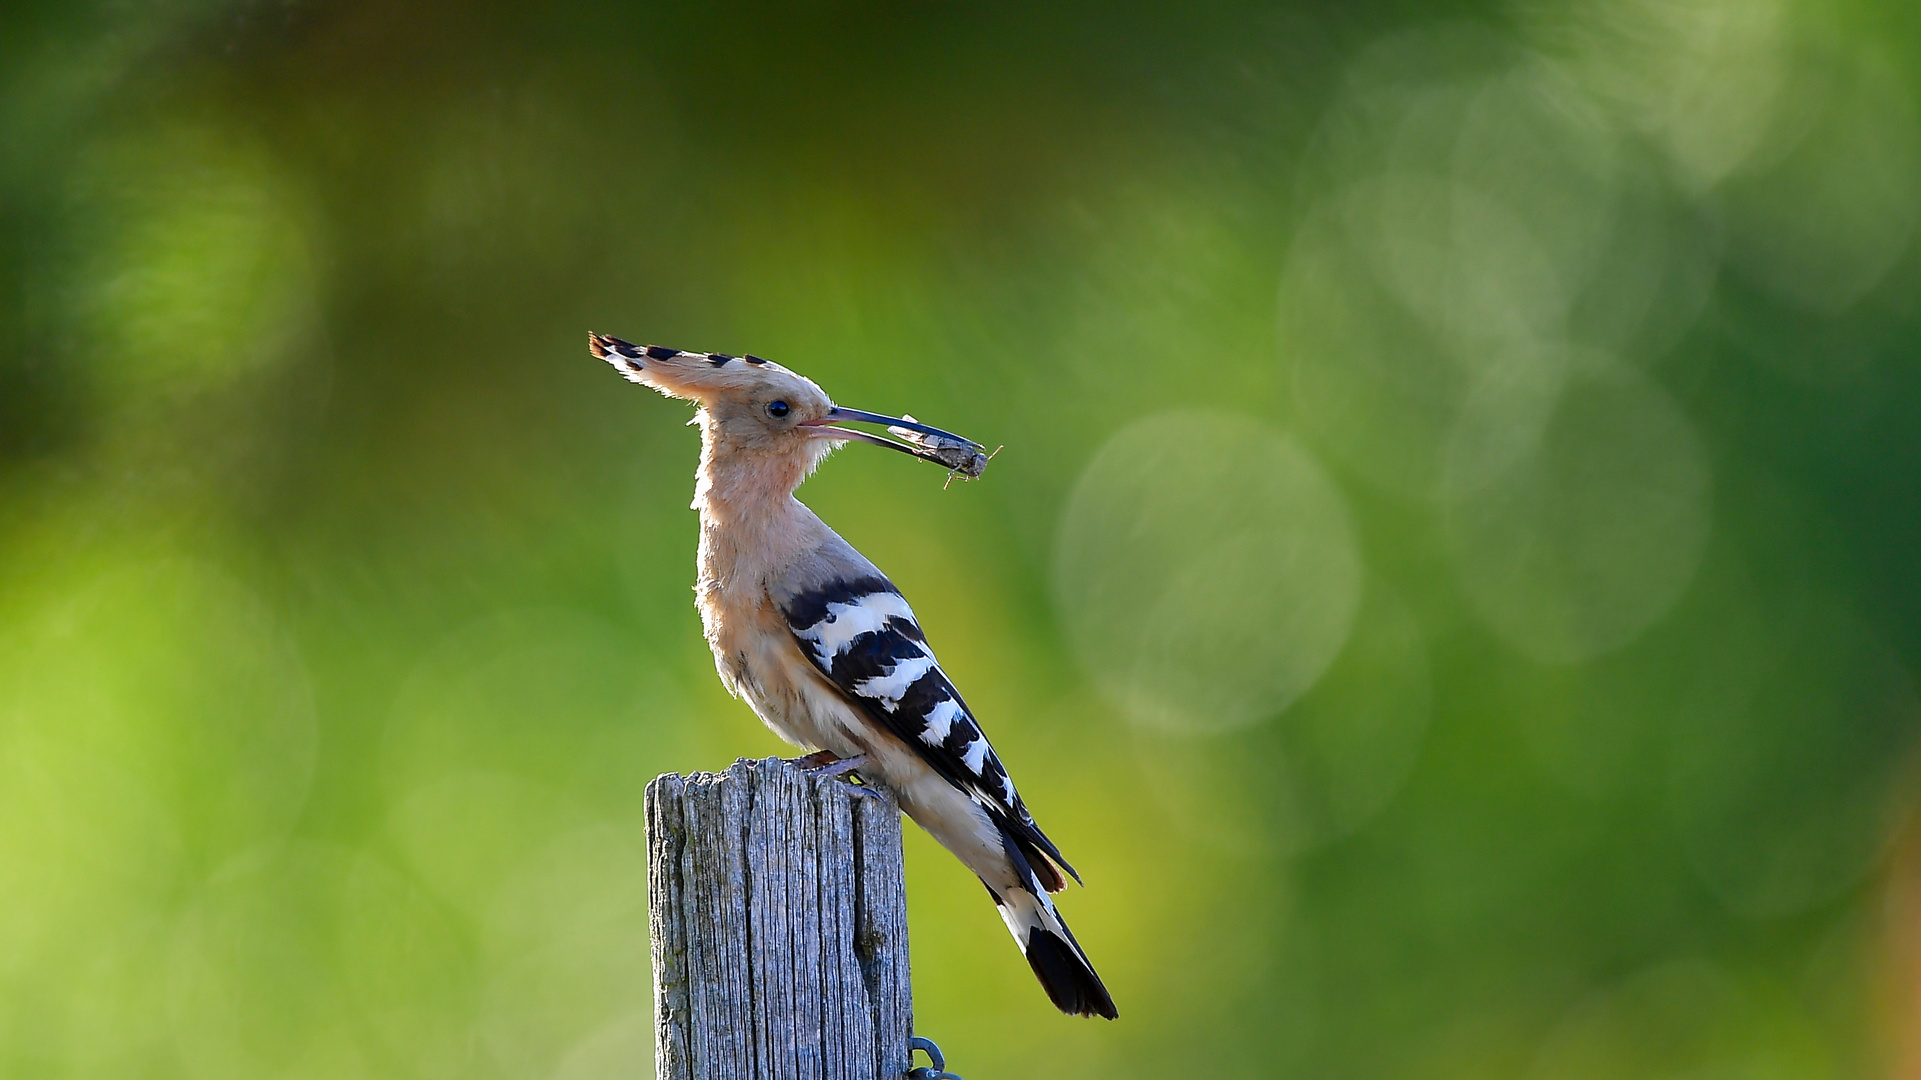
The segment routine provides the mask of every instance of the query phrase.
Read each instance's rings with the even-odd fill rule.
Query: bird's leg
[[[820,750],[792,760],[796,768],[824,779],[842,777],[870,763],[871,758],[865,754],[843,759],[829,750]],[[877,793],[867,786],[849,781],[846,788],[851,792],[870,797],[878,797]]]
[[[838,777],[862,768],[871,762],[870,755],[862,754],[849,758],[841,758],[832,751],[823,749],[791,760],[791,764],[801,771],[815,774],[824,779]]]
[[[791,760],[790,764],[804,772],[812,771],[833,765],[841,760],[835,753],[829,750],[822,749]]]
[[[870,755],[862,754],[851,758],[837,759],[814,770],[819,777],[826,778],[838,777],[857,770],[870,763]]]

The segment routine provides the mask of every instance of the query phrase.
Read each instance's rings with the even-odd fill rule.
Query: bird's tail
[[[1050,999],[1064,1014],[1113,1018],[1117,1016],[1115,1003],[1045,890],[1040,886],[1028,862],[1011,841],[1006,845],[1025,886],[998,891],[988,888],[1003,919]]]

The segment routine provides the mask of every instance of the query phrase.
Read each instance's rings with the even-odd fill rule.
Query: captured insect
[[[984,452],[981,446],[966,439],[946,434],[890,425],[888,433],[912,445],[917,456],[944,465],[950,469],[948,483],[957,475],[966,480],[979,479],[989,462],[999,451]],[[912,423],[918,423],[913,416],[903,414],[902,419]]]

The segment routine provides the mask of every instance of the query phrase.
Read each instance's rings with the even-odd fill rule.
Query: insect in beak
[[[825,416],[800,424],[817,430],[816,437],[868,443],[893,449],[947,467],[951,474],[972,480],[982,475],[992,455],[982,445],[946,431],[919,423],[910,416],[892,417],[881,414],[835,406]],[[857,430],[833,425],[845,422],[883,424],[895,440]]]

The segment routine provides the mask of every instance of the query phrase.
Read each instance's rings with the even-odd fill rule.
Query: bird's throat
[[[757,517],[780,513],[810,469],[811,463],[792,454],[718,444],[711,440],[704,440],[700,466],[698,470],[694,508],[713,511],[729,520],[747,524]]]
[[[813,464],[790,455],[729,446],[705,439],[693,505],[702,519],[699,567],[702,589],[727,589],[789,563],[819,541],[816,517],[794,498],[794,492]]]

